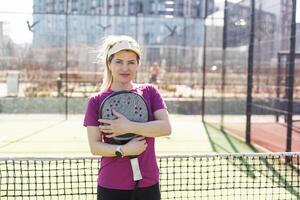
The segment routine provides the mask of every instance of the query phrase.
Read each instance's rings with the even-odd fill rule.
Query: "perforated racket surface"
[[[124,115],[128,120],[138,122],[146,122],[149,120],[147,104],[142,96],[136,93],[128,91],[118,91],[120,92],[115,92],[109,96],[105,98],[100,107],[100,112],[99,112],[101,120],[102,119],[108,119],[113,120],[118,118],[113,114],[112,110],[114,110]],[[136,136],[134,133],[127,133],[121,136],[113,137],[114,142],[117,144],[123,144],[127,142]]]

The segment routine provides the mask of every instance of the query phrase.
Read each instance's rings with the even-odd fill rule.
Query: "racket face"
[[[113,120],[118,118],[113,114],[112,110],[114,110],[124,115],[128,120],[136,122],[147,122],[149,119],[148,112],[148,108],[146,103],[143,97],[139,94],[128,91],[118,91],[120,92],[116,92],[109,96],[105,98],[103,102],[100,107],[100,118],[105,119]],[[123,144],[127,142],[136,136],[135,134],[131,133],[126,133],[126,134],[112,138],[118,144]]]

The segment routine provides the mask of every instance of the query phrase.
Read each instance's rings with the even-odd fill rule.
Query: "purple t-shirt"
[[[99,185],[106,188],[117,189],[121,189],[125,190],[134,189],[135,183],[133,180],[133,176],[130,161],[128,157],[119,158],[117,157],[102,157],[97,181]],[[138,187],[147,187],[158,183],[159,179],[159,171],[156,160],[155,149],[155,139],[151,137],[147,137],[146,141],[148,145],[146,150],[138,156],[139,165],[143,179],[139,181]],[[142,84],[136,85],[130,90],[139,94],[143,96],[150,112],[149,117],[150,117],[150,121],[154,120],[153,113],[158,110],[166,108],[166,105],[161,96],[158,90],[153,85],[149,84]],[[99,122],[97,121],[99,118],[99,109],[102,102],[105,98],[113,93],[112,89],[107,89],[107,90],[92,96],[89,99],[85,115],[84,122],[84,126],[99,126]]]

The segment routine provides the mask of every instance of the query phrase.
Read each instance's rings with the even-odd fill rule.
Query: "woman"
[[[99,93],[89,98],[83,125],[87,127],[88,139],[91,152],[94,155],[102,155],[101,164],[97,181],[98,185],[97,198],[103,200],[128,200],[133,198],[136,200],[156,200],[160,199],[159,183],[159,170],[156,162],[155,147],[155,137],[171,135],[171,127],[168,114],[165,103],[158,91],[152,84],[133,84],[141,58],[141,51],[136,41],[132,38],[128,36],[110,36],[104,40],[102,48],[103,53],[102,58],[104,61],[104,79]],[[141,94],[146,101],[150,114],[150,121],[142,123],[138,123],[130,121],[123,115],[115,111],[112,113],[118,118],[114,120],[109,120],[99,119],[98,111],[101,104],[105,98],[115,92],[123,90],[131,91]],[[109,133],[109,137],[113,137],[121,135],[126,133],[134,133],[140,136],[135,138],[123,145],[117,145],[105,143],[105,138]],[[138,160],[141,173],[143,177],[136,186],[132,176],[132,171],[129,156],[138,155]]]

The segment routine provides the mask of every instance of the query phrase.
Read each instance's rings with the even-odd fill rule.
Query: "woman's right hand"
[[[147,147],[147,143],[145,138],[143,137],[137,137],[135,138],[134,138],[130,141],[124,145],[122,146],[122,150],[124,154],[124,156],[135,156],[139,155],[145,151]]]

